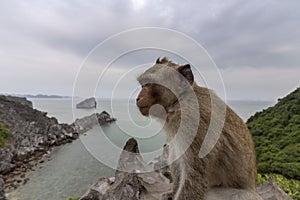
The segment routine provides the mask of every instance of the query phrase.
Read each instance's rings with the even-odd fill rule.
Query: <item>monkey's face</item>
[[[179,66],[169,66],[158,63],[143,73],[138,79],[138,80],[141,85],[141,90],[136,100],[136,104],[141,112],[144,116],[152,115],[156,117],[163,117],[171,106],[178,101],[178,97],[186,90],[187,86],[190,87],[193,82],[193,76],[189,65]]]
[[[143,115],[148,116],[150,113],[150,109],[151,111],[151,115],[153,115],[157,117],[162,117],[165,113],[168,106],[169,102],[173,102],[177,100],[177,97],[167,88],[161,85],[153,83],[144,83],[146,84],[141,84],[141,90],[137,98],[137,99],[136,103],[140,111]]]
[[[141,91],[138,96],[136,100],[136,103],[140,111],[143,115],[147,116],[149,115],[149,111],[152,105],[153,106],[157,101],[157,100],[155,97],[154,89],[154,85],[150,83],[146,83],[140,86],[142,87]]]

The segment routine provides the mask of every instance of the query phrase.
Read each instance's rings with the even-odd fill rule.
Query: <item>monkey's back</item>
[[[199,136],[195,137],[202,141],[208,130],[212,114],[212,100],[213,98],[215,111],[214,120],[221,124],[224,123],[222,131],[217,143],[212,150],[207,156],[208,162],[208,174],[210,182],[209,186],[222,186],[255,190],[255,181],[257,173],[256,166],[256,159],[253,141],[250,133],[245,123],[236,113],[211,91],[206,88],[204,88],[197,86],[193,86],[194,90],[197,96],[200,109],[200,125],[198,131]],[[223,108],[227,109],[223,119],[222,114]]]

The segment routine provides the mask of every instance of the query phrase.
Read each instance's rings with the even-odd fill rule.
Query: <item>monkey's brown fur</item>
[[[223,196],[222,199],[261,199],[255,192],[255,181],[257,173],[256,168],[256,160],[253,142],[250,134],[243,120],[219,98],[207,88],[199,87],[195,82],[190,66],[186,65],[181,66],[174,63],[165,58],[161,59],[157,59],[156,64],[139,76],[138,80],[143,87],[137,99],[137,105],[144,116],[153,115],[158,118],[165,120],[164,128],[169,142],[178,134],[178,138],[169,146],[170,156],[169,160],[176,160],[170,165],[174,186],[171,195],[173,200],[192,200],[215,199],[217,195],[213,191],[213,195],[209,195],[215,188],[220,188],[230,193],[227,197]],[[225,119],[221,134],[216,144],[209,154],[202,158],[199,157],[199,151],[209,128],[211,120],[216,120],[216,123],[222,124],[222,117],[218,117],[222,106],[226,109]],[[149,109],[156,104],[163,106],[165,112],[165,116],[161,110]],[[216,108],[212,113],[212,101],[216,104]],[[196,132],[196,136],[193,138],[192,132]],[[214,119],[210,118],[214,115]],[[197,112],[194,110],[198,108]]]

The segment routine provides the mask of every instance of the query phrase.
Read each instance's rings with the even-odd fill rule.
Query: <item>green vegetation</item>
[[[3,127],[3,126],[0,122],[0,148],[3,148],[5,143],[5,141],[7,141],[9,139],[10,135],[9,130],[7,128]]]
[[[258,164],[258,171],[263,174],[275,173],[284,175],[285,177],[300,180],[300,87],[287,96],[278,100],[278,103],[274,106],[257,113],[248,120],[247,124],[251,133],[252,133],[256,149]]]
[[[79,200],[81,198],[79,197],[73,198],[69,197],[65,200]]]
[[[270,177],[271,175],[276,184],[278,185],[288,194],[295,200],[300,200],[300,181],[298,180],[288,179],[281,175],[277,174],[258,174],[257,184],[261,184],[268,180]]]
[[[10,101],[9,100],[5,95],[0,95],[0,100],[6,101]]]

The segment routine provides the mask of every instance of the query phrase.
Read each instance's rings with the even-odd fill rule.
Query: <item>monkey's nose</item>
[[[136,101],[137,102],[141,99],[139,98],[137,98]]]

